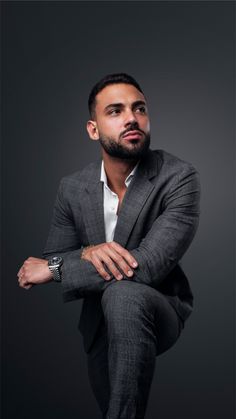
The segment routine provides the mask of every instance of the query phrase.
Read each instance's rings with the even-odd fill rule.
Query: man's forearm
[[[62,287],[63,299],[65,302],[86,297],[93,293],[98,293],[102,292],[112,283],[117,280],[113,277],[108,281],[104,280],[98,272],[91,262],[81,259],[79,255],[74,251],[69,254],[64,258],[64,262],[62,268]]]
[[[49,258],[55,255],[63,257],[63,264],[61,268],[62,274],[62,287],[64,300],[67,301],[74,299],[82,298],[92,293],[104,291],[110,282],[132,276],[137,265],[136,261],[129,252],[117,243],[113,242],[108,243],[104,243],[94,246],[89,246],[86,248],[81,247],[81,248],[70,252],[58,253],[44,252],[44,257]]]

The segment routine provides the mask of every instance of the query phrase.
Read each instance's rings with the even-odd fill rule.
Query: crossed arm
[[[116,242],[110,242],[84,248],[80,255],[81,259],[92,263],[97,272],[104,280],[109,281],[113,276],[117,280],[123,279],[124,275],[128,277],[132,277],[134,272],[133,269],[137,267],[138,265],[134,257],[125,249]],[[48,267],[48,261],[44,259],[32,257],[28,257],[19,270],[17,275],[18,277],[19,286],[26,289],[30,289],[33,285],[40,284],[52,281],[52,274]]]
[[[68,206],[63,193],[63,182],[60,186],[54,210],[53,220],[48,242],[56,242],[54,248],[44,252],[46,258],[58,254],[63,257],[64,263],[62,268],[63,278],[62,284],[64,299],[66,301],[86,296],[91,292],[103,291],[110,280],[131,279],[137,282],[141,282],[156,288],[179,261],[189,246],[195,234],[198,225],[200,189],[198,173],[190,166],[180,174],[166,195],[163,212],[155,221],[147,234],[140,243],[138,247],[129,251],[116,243],[103,243],[86,249],[80,248],[76,242],[76,235],[74,226],[68,211]],[[47,265],[47,260],[35,258],[28,258],[18,272],[19,285],[28,290],[32,285],[51,281],[52,277]],[[67,238],[67,242],[63,249],[62,238]]]

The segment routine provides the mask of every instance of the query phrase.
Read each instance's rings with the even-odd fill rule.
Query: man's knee
[[[144,284],[137,283],[131,280],[121,280],[113,283],[104,291],[102,299],[102,306],[108,334],[108,338],[128,339],[134,342],[150,342],[150,339],[156,346],[158,354],[163,352],[173,345],[179,336],[182,329],[180,326],[180,320],[174,309],[163,295],[158,291]]]
[[[149,300],[147,293],[149,287],[145,285],[136,283],[131,280],[120,280],[122,281],[117,281],[112,284],[108,287],[106,289],[103,294],[102,299],[102,305],[104,310],[111,309],[115,307],[117,308],[125,306],[128,304],[137,305],[145,307],[148,304]]]
[[[102,306],[106,323],[112,325],[112,329],[116,328],[120,329],[120,325],[132,325],[133,328],[140,327],[140,322],[147,322],[154,318],[154,308],[150,296],[150,291],[146,290],[147,286],[127,280],[120,280],[122,281],[117,281],[110,285],[104,292],[102,298]]]

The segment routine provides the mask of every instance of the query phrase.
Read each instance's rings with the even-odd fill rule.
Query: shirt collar
[[[104,162],[102,159],[101,168],[101,172],[100,181],[102,181],[106,187],[108,187],[107,180],[106,172],[105,171],[104,166]],[[138,166],[139,162],[138,160],[138,162],[132,171],[127,177],[125,180],[125,184],[127,188],[128,187],[131,181],[134,176]]]

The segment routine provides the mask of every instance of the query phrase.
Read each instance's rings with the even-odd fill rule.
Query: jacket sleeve
[[[175,266],[185,253],[192,241],[197,229],[199,221],[200,184],[198,172],[189,164],[176,178],[173,185],[170,188],[165,199],[163,212],[155,221],[147,234],[136,249],[131,250],[131,253],[137,261],[139,265],[135,272],[133,280],[157,288],[163,280]]]
[[[49,234],[44,251],[42,256],[48,259],[54,255],[58,255],[63,257],[75,250],[78,254],[82,252],[82,247],[78,235],[76,234],[76,230],[71,210],[69,205],[65,197],[64,191],[65,185],[64,177],[60,183],[56,199],[54,206],[52,219]]]
[[[82,298],[89,295],[92,292],[103,292],[110,283],[115,281],[115,279],[106,282],[97,272],[95,268],[90,262],[81,259],[81,255],[83,248],[74,221],[72,212],[68,200],[66,197],[66,187],[67,189],[65,178],[63,178],[60,183],[54,207],[51,225],[45,248],[42,255],[45,259],[49,259],[55,255],[63,257],[62,274],[62,282],[61,282],[63,298],[64,302]]]

